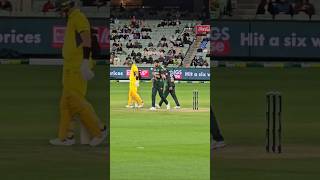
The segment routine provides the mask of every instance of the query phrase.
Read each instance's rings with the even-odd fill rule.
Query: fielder
[[[164,71],[164,98],[166,99],[170,93],[171,96],[175,102],[176,106],[175,105],[175,109],[180,109],[180,105],[178,99],[176,95],[175,86],[175,78],[173,74],[170,74],[169,70],[165,67],[166,69]],[[162,98],[159,103],[159,108],[161,107],[164,102]]]
[[[211,144],[211,149],[213,149],[222,148],[226,146],[224,139],[222,135],[218,124],[212,107],[210,107],[210,132],[213,140]]]
[[[130,74],[129,79],[130,80],[129,87],[128,99],[128,103],[126,107],[130,108],[135,107],[132,105],[136,103],[138,108],[142,108],[144,104],[142,99],[141,98],[138,93],[139,81],[140,76],[138,68],[134,62],[130,61],[129,60],[128,65],[131,66]]]
[[[166,98],[165,98],[163,93],[164,85],[164,81],[162,77],[164,68],[160,66],[159,60],[155,60],[154,63],[153,73],[152,84],[152,107],[149,109],[153,111],[156,110],[155,102],[156,100],[156,95],[158,92],[161,99],[166,105],[167,109],[170,109],[170,105]]]
[[[91,42],[90,25],[87,18],[85,16],[80,10],[75,7],[75,2],[72,0],[61,0],[57,2],[58,8],[61,12],[61,13],[67,17],[67,24],[62,51],[64,61],[63,66],[63,73],[62,86],[63,84],[62,96],[60,100],[60,120],[59,125],[58,138],[50,140],[50,144],[54,145],[69,146],[75,144],[74,133],[74,121],[75,117],[79,117],[81,122],[88,131],[91,137],[89,144],[92,146],[100,145],[106,138],[106,128],[101,122],[90,103],[85,98],[87,91],[87,81],[93,78],[94,74],[91,69],[92,65],[91,52]]]

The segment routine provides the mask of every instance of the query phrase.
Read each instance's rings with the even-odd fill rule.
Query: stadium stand
[[[314,0],[236,0],[238,1],[232,0],[210,0],[215,1],[219,3],[218,7],[220,11],[220,18],[227,19],[231,18],[232,19],[251,19],[270,20],[274,19],[275,20],[320,20],[320,1]]]
[[[208,37],[196,36],[194,29],[195,25],[202,23],[200,21],[188,20],[137,20],[134,18],[125,20],[113,18],[110,25],[111,31],[110,41],[111,49],[111,64],[115,66],[121,66],[126,65],[128,60],[134,60],[137,64],[146,65],[153,63],[153,60],[158,59],[163,63],[167,63],[170,66],[209,66],[209,59],[207,56],[207,52],[209,48]]]
[[[27,17],[56,17],[60,15],[56,12],[55,13],[54,1],[52,0],[1,0],[0,2],[8,1],[11,5],[11,6],[10,10],[2,8],[2,4],[0,7],[1,7],[0,12],[0,16],[13,17],[22,17],[20,16]],[[94,1],[82,0],[75,0],[76,3],[81,9],[88,17],[109,17],[110,15],[110,10],[109,12],[110,5],[110,1],[106,0],[98,0]]]
[[[233,12],[233,7],[235,7],[237,3],[237,1],[233,0],[210,0],[210,13],[211,19],[218,19],[223,17],[224,18],[231,17]]]

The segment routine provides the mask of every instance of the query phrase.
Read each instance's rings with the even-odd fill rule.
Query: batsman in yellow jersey
[[[65,32],[64,42],[62,50],[63,60],[64,58],[63,67],[63,76],[62,83],[63,87],[62,96],[60,102],[60,121],[59,125],[58,138],[50,140],[51,145],[57,145],[66,146],[75,144],[74,131],[74,125],[75,117],[79,118],[82,124],[88,131],[90,135],[90,140],[89,144],[93,147],[102,143],[106,137],[106,128],[101,122],[90,103],[86,100],[87,86],[87,82],[95,76],[91,69],[92,68],[91,49],[91,42],[90,25],[88,20],[82,12],[75,7],[75,2],[72,0],[61,0],[57,2],[59,10],[67,17],[67,26]]]
[[[128,103],[126,107],[130,108],[134,107],[134,106],[136,103],[138,108],[142,108],[144,104],[142,99],[141,98],[138,93],[139,81],[140,76],[138,68],[134,62],[130,61],[129,60],[128,65],[132,67],[131,68],[129,78],[130,82],[129,83]]]

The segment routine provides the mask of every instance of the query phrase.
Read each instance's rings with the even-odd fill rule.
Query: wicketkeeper
[[[72,0],[59,0],[57,3],[58,8],[65,17],[67,17],[67,26],[65,31],[64,42],[62,50],[63,60],[64,58],[63,69],[63,73],[62,86],[63,84],[62,96],[60,102],[60,121],[59,125],[58,138],[49,141],[53,145],[71,145],[75,144],[74,133],[74,121],[75,117],[79,117],[82,124],[88,131],[91,137],[90,146],[96,146],[103,142],[106,137],[106,129],[99,119],[92,106],[86,99],[87,87],[87,82],[95,76],[91,69],[93,65],[91,57],[91,40],[90,25],[88,20],[82,12],[75,7],[75,2]]]

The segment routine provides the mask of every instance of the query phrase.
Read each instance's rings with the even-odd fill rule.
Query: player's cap
[[[157,59],[153,61],[155,62],[153,63],[159,63],[159,60]]]

